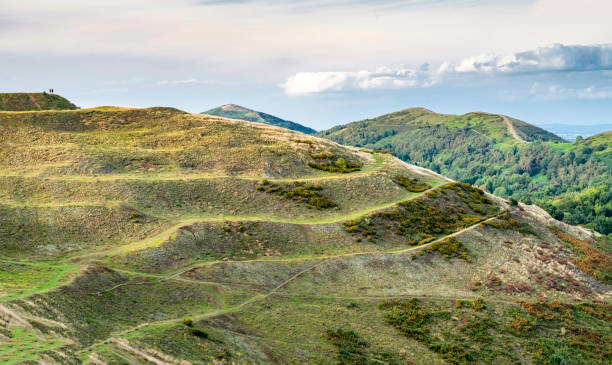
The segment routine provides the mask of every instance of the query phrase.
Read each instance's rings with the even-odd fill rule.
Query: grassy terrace
[[[388,208],[422,194],[409,192],[390,179],[404,169],[387,155],[361,152],[342,148],[330,142],[280,130],[215,118],[189,115],[170,108],[137,109],[104,107],[72,111],[0,112],[0,167],[0,208],[3,212],[1,234],[8,239],[0,249],[5,257],[0,274],[18,273],[3,282],[0,294],[5,301],[47,291],[67,282],[75,273],[93,260],[110,261],[112,257],[162,246],[183,233],[183,228],[205,222],[215,224],[259,222],[299,225],[330,225]],[[322,192],[338,205],[335,209],[319,210],[277,197],[267,196],[254,189],[263,176],[277,185],[299,182],[323,185]],[[348,173],[330,173],[305,166],[311,155],[337,156],[360,165],[359,171]],[[445,182],[434,175],[407,173],[419,177],[432,188]],[[375,185],[379,192],[369,192],[369,200],[361,194]],[[45,261],[41,264],[32,261],[34,256]],[[234,143],[241,138],[251,143]],[[268,171],[260,169],[265,165],[272,166]]]

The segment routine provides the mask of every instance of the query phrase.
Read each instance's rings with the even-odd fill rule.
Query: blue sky
[[[147,106],[160,105],[171,106],[195,113],[226,103],[236,103],[320,129],[419,105],[445,114],[484,111],[507,114],[532,123],[612,124],[612,28],[609,24],[612,2],[605,0],[570,1],[566,0],[402,0],[231,0],[123,0],[89,1],[59,0],[50,1],[2,0],[0,15],[0,91],[36,91],[52,88],[82,107],[102,105]]]

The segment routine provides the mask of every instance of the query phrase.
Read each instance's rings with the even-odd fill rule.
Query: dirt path
[[[85,253],[70,257],[70,262],[83,262],[89,260],[99,260],[111,256],[125,253],[151,247],[156,247],[163,243],[167,238],[173,235],[183,227],[198,223],[207,222],[226,222],[230,221],[239,222],[261,221],[279,223],[303,225],[313,225],[337,223],[357,218],[378,211],[383,210],[405,201],[414,199],[440,187],[436,186],[417,194],[410,193],[398,200],[383,204],[364,208],[360,210],[321,219],[267,219],[257,216],[219,216],[215,217],[209,216],[205,216],[181,220],[159,233],[141,240],[125,244],[109,250],[96,251]]]
[[[523,142],[527,142],[521,138],[517,133],[515,129],[513,124],[508,117],[504,116],[503,117],[503,118],[507,126],[509,132],[514,138]]]
[[[28,94],[29,99],[33,104],[37,106],[39,110],[43,110],[42,109],[40,105],[35,99],[32,94]]]

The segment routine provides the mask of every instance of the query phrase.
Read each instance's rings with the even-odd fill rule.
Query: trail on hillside
[[[165,230],[153,236],[117,247],[113,249],[105,249],[102,251],[96,251],[71,257],[72,262],[88,259],[97,259],[114,255],[151,247],[156,247],[177,232],[183,227],[198,223],[209,222],[245,222],[256,221],[305,225],[333,224],[356,218],[361,216],[368,215],[374,212],[388,208],[405,201],[411,200],[423,195],[430,191],[439,188],[436,186],[415,195],[411,193],[401,199],[387,203],[369,207],[346,214],[320,219],[267,219],[257,216],[204,216],[180,220]]]
[[[39,110],[43,110],[42,109],[40,105],[35,99],[32,94],[30,94],[28,93],[29,100],[35,105],[37,106]]]
[[[527,142],[521,138],[516,131],[513,124],[508,117],[504,116],[503,117],[503,118],[507,126],[509,132],[514,138],[523,142]]]
[[[258,294],[236,305],[224,309],[220,309],[193,317],[194,320],[200,320],[237,311],[247,305],[267,298],[273,295],[277,295],[278,291],[301,276],[317,268],[338,258],[365,255],[392,254],[398,254],[407,253],[425,248],[435,243],[460,234],[473,229],[484,223],[497,218],[499,214],[455,232],[425,244],[404,249],[392,251],[386,251],[360,252],[318,257],[312,259],[319,259],[322,260],[292,276],[269,291],[265,294]],[[128,334],[151,325],[178,322],[183,318],[172,318],[156,321],[146,322],[119,332],[108,338],[95,343],[81,350],[77,351],[77,355],[91,351],[97,347],[108,343],[114,338]],[[166,278],[159,279],[164,280],[175,278],[196,267],[200,267],[204,265],[195,265],[186,270],[182,270],[179,274],[175,273],[171,274]],[[437,300],[457,299],[448,297],[427,297],[428,299]],[[229,261],[216,261],[207,264],[227,263]],[[276,261],[295,261],[295,259],[273,260]],[[245,260],[248,261],[270,261],[268,260]],[[500,300],[498,302],[506,302]]]

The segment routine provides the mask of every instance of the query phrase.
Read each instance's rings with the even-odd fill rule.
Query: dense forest
[[[612,190],[611,186],[612,154],[612,131],[568,144],[554,135],[547,134],[540,129],[523,122],[512,120],[520,139],[512,137],[506,130],[501,133],[504,121],[503,116],[467,114],[463,116],[450,116],[410,109],[405,111],[337,127],[321,132],[322,136],[343,144],[379,149],[386,149],[405,161],[428,168],[457,180],[479,186],[496,195],[543,207],[556,218],[571,224],[581,224],[604,234],[612,233]]]

